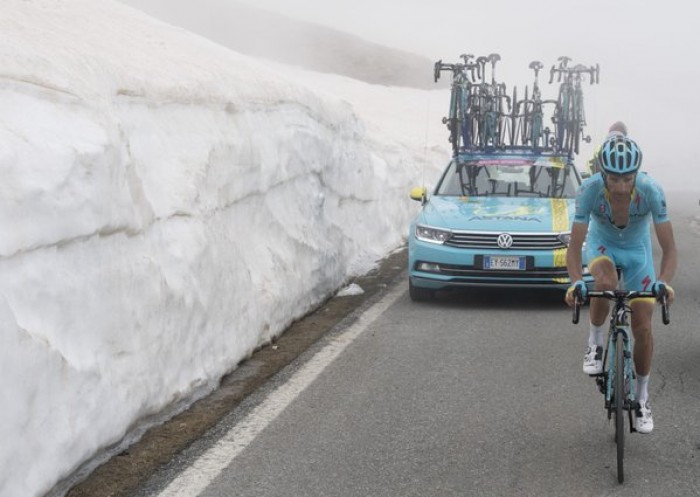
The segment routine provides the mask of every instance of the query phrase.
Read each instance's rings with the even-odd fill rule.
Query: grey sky
[[[527,66],[531,60],[540,59],[548,69],[560,55],[567,55],[582,64],[600,63],[601,69],[601,85],[587,90],[588,130],[595,143],[604,137],[608,124],[617,119],[625,120],[645,152],[646,164],[665,182],[673,187],[687,186],[700,191],[700,158],[695,146],[697,117],[700,113],[700,98],[696,89],[700,75],[696,55],[700,47],[700,31],[697,27],[698,4],[680,0],[671,0],[648,2],[636,0],[538,0],[531,2],[519,0],[402,0],[241,0],[259,7],[351,32],[376,42],[426,55],[432,59],[456,60],[460,53],[486,54],[499,51],[503,58],[498,72],[511,85],[515,83],[520,87],[532,80]]]
[[[387,46],[414,52],[434,60],[456,61],[461,53],[481,55],[497,52],[503,57],[496,74],[511,87],[515,84],[521,89],[533,79],[527,65],[534,59],[543,61],[546,72],[560,55],[571,56],[575,63],[600,64],[600,86],[586,88],[588,130],[595,143],[601,143],[610,122],[624,120],[645,153],[645,162],[651,171],[672,186],[689,186],[700,191],[700,157],[696,150],[695,123],[700,112],[700,98],[696,89],[700,73],[694,56],[700,47],[700,31],[696,26],[698,8],[690,1],[645,2],[634,0],[537,0],[533,2],[518,0],[401,0],[238,0],[249,5],[345,31]],[[192,8],[191,0],[147,0],[165,12],[187,5]],[[545,97],[556,98],[556,87],[542,80]],[[123,0],[137,7],[143,0]],[[260,36],[274,36],[261,28]],[[233,0],[217,0],[222,3],[237,3]]]
[[[697,39],[694,15],[696,9],[691,3],[678,0],[659,2],[583,0],[539,0],[532,2],[517,0],[429,0],[378,1],[369,0],[241,0],[246,3],[301,19],[338,28],[393,47],[411,50],[433,58],[457,49],[479,52],[514,50],[518,45],[536,49],[545,57],[560,53],[564,49],[574,57],[605,49],[624,51],[625,47],[637,50],[659,52],[673,48],[688,52],[687,43]]]

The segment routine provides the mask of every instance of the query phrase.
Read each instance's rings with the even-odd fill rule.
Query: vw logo
[[[513,240],[511,235],[507,233],[503,233],[498,236],[497,242],[499,247],[502,248],[507,249],[511,247],[513,243]]]

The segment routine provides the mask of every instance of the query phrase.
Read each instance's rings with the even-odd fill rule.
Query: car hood
[[[494,197],[468,197],[432,196],[424,207],[418,220],[421,224],[454,230],[479,231],[554,232],[569,231],[574,213],[574,199]]]

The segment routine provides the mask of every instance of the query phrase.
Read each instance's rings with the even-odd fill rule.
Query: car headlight
[[[439,244],[443,244],[449,239],[451,235],[451,231],[426,226],[422,225],[417,225],[415,231],[416,238],[422,241]]]
[[[567,233],[562,233],[558,235],[558,239],[564,244],[568,247],[570,242],[571,234],[570,232],[565,232]]]

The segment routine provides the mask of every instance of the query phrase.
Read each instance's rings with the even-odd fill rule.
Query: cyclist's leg
[[[634,356],[635,368],[638,375],[647,376],[650,372],[653,353],[652,317],[656,301],[652,298],[638,298],[631,301],[632,314],[631,325],[635,341],[634,350]],[[651,246],[649,240],[647,243],[627,249],[623,263],[623,270],[626,290],[649,291],[654,280],[655,274]]]
[[[591,299],[589,312],[590,326],[588,346],[584,355],[583,366],[584,373],[591,375],[603,373],[603,354],[606,335],[606,321],[609,311],[608,301],[604,299]],[[617,274],[614,262],[606,247],[594,236],[590,236],[587,242],[588,249],[587,253],[588,267],[595,280],[595,290],[599,291],[617,288]]]
[[[638,375],[643,376],[648,376],[650,372],[654,346],[651,323],[652,316],[655,306],[654,302],[647,299],[636,299],[631,302],[632,314],[631,325],[634,338],[634,355],[635,369]]]
[[[654,299],[640,299],[631,301],[632,314],[631,325],[634,338],[634,345],[633,354],[636,373],[636,387],[635,398],[638,403],[638,407],[635,413],[636,420],[635,427],[639,433],[649,433],[654,429],[654,424],[650,406],[648,389],[650,377],[654,345],[651,323],[652,316],[655,306]]]
[[[587,241],[588,254],[588,269],[594,278],[596,291],[603,291],[616,289],[618,285],[618,278],[616,268],[617,261],[613,252],[612,248],[601,240],[591,236]],[[609,310],[609,302],[605,299],[591,299],[590,306],[590,319],[592,324],[596,326],[603,326],[607,318]]]
[[[636,413],[636,429],[641,433],[649,433],[653,430],[654,424],[648,399],[648,387],[652,361],[654,344],[651,323],[655,302],[653,298],[640,298],[631,300],[630,304],[632,311],[631,325],[634,338],[634,349],[633,353],[637,380],[636,399],[639,403],[639,407]],[[626,289],[642,291],[650,289],[655,274],[650,241],[646,239],[645,243],[635,248],[628,248],[626,255],[627,259],[624,264],[623,269]]]

